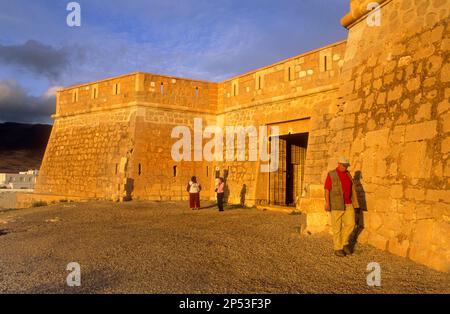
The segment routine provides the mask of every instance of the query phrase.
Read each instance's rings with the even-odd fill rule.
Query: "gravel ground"
[[[298,230],[300,216],[254,209],[230,209],[220,213],[213,207],[196,211],[186,210],[186,203],[176,202],[130,202],[126,203],[93,202],[89,203],[62,203],[45,207],[0,212],[0,292],[62,293],[450,293],[450,274],[444,274],[368,246],[357,246],[355,254],[344,258],[335,257],[332,253],[332,239],[328,234],[300,236]],[[382,269],[381,287],[368,287],[366,283],[367,264],[373,261],[378,262]],[[66,286],[67,266],[68,262],[78,262],[81,266],[81,287],[70,287]]]

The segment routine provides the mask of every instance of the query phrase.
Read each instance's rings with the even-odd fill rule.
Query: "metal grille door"
[[[291,162],[293,169],[293,200],[295,201],[301,198],[303,194],[302,193],[304,189],[304,172],[306,156],[306,148],[295,145],[291,145]]]
[[[279,161],[278,170],[270,173],[269,182],[270,180],[269,197],[269,204],[284,205],[286,200],[286,144],[286,140],[279,138]]]

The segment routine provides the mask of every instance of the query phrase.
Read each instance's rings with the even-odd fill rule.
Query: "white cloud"
[[[64,86],[53,86],[49,88],[48,89],[48,90],[44,92],[43,97],[48,99],[49,98],[57,97],[56,96],[56,92],[59,90],[64,88]]]

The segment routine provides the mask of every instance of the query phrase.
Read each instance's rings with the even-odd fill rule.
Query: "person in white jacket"
[[[196,177],[194,175],[189,182],[187,186],[187,190],[189,193],[189,203],[190,209],[195,210],[201,209],[200,208],[200,196],[201,186],[197,181]]]

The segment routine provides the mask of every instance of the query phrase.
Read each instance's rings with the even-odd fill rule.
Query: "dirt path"
[[[450,275],[437,272],[403,258],[395,256],[368,246],[358,246],[354,255],[343,258],[332,256],[332,241],[329,235],[300,236],[297,232],[299,224],[299,216],[253,209],[234,209],[219,213],[214,207],[192,212],[188,210],[185,203],[135,202],[123,203],[95,202],[91,203],[64,203],[46,207],[0,212],[0,292],[28,292],[107,293],[111,292],[180,293],[437,293],[450,293]],[[382,269],[382,287],[371,288],[366,285],[366,269],[368,262],[379,262]],[[70,287],[66,286],[67,266],[68,262],[78,262],[81,267],[81,287]]]

